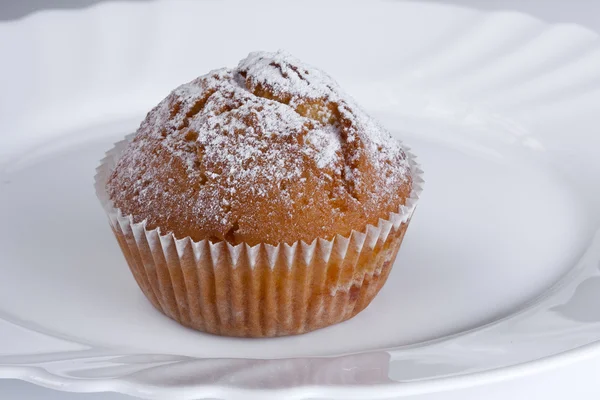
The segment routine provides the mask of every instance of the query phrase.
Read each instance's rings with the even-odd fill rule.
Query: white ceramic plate
[[[384,398],[441,390],[515,376],[599,353],[600,325],[600,212],[600,135],[600,43],[595,35],[577,26],[552,26],[516,13],[487,13],[420,2],[316,2],[159,1],[106,3],[83,10],[42,12],[18,21],[0,23],[0,222],[0,377],[23,379],[57,389],[76,391],[117,391],[149,398],[189,399],[208,398]],[[140,292],[128,270],[93,192],[94,170],[107,148],[137,127],[144,114],[175,86],[222,65],[233,65],[251,50],[283,48],[331,73],[354,97],[415,150],[426,172],[427,186],[389,281],[369,308],[349,322],[301,336],[257,341],[210,336],[185,329],[155,311]]]

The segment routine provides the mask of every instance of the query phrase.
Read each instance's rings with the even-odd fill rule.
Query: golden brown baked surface
[[[162,233],[173,232],[177,238],[190,237],[196,241],[203,240],[274,244],[302,240],[309,242],[318,237],[330,239],[337,234],[347,235],[353,230],[361,230],[396,211],[411,193],[411,180],[406,154],[388,132],[359,108],[349,96],[345,95],[334,80],[319,70],[304,64],[285,53],[252,53],[234,69],[219,69],[179,87],[149,113],[119,161],[107,184],[107,190],[116,207],[126,214],[131,214],[136,222],[146,219],[149,229],[159,227]]]

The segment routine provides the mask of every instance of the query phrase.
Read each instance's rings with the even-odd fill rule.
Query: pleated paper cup
[[[113,205],[106,190],[106,183],[119,158],[129,141],[130,137],[115,144],[100,163],[95,179],[96,192],[109,218],[110,224],[135,279],[145,295],[158,310],[187,327],[218,335],[245,337],[269,337],[299,334],[325,327],[351,318],[368,306],[387,279],[418,201],[422,186],[422,172],[413,155],[408,153],[413,183],[412,193],[397,213],[390,213],[388,220],[380,219],[377,226],[369,225],[362,231],[352,231],[349,236],[338,235],[331,239],[316,238],[311,244],[299,241],[290,245],[283,243],[276,246],[268,244],[249,245],[244,243],[233,245],[226,242],[213,243],[208,240],[194,241],[189,237],[178,239],[171,233],[162,234],[159,229],[146,229],[146,221],[134,222],[132,215],[125,215]]]

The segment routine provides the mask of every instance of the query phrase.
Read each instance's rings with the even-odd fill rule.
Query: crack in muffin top
[[[248,244],[310,242],[318,237],[330,239],[337,234],[346,236],[353,230],[362,231],[366,225],[397,211],[410,194],[412,184],[406,155],[402,148],[380,124],[366,114],[339,86],[329,75],[296,59],[287,53],[279,51],[275,53],[252,52],[234,69],[226,68],[215,70],[175,89],[148,114],[117,164],[107,183],[107,190],[116,207],[137,222],[147,220],[147,229],[160,228],[161,233],[173,232],[177,238],[190,237],[194,240],[228,241],[233,244],[244,242]]]

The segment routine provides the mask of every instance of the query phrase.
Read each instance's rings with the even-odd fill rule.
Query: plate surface
[[[600,43],[595,35],[578,26],[551,26],[517,13],[483,13],[460,8],[408,2],[261,2],[160,1],[104,4],[82,10],[39,13],[19,21],[0,24],[0,50],[3,55],[0,106],[0,240],[0,378],[19,378],[58,389],[77,391],[112,390],[149,398],[383,398],[448,389],[533,371],[599,352],[600,316],[599,156]],[[330,73],[362,104],[417,153],[426,175],[427,185],[388,283],[368,309],[350,321],[302,336],[252,340],[217,337],[187,330],[158,313],[145,299],[132,278],[93,191],[94,170],[106,150],[136,128],[145,113],[177,85],[222,65],[232,66],[250,50],[283,48]],[[323,29],[305,29],[294,26],[319,26]]]

